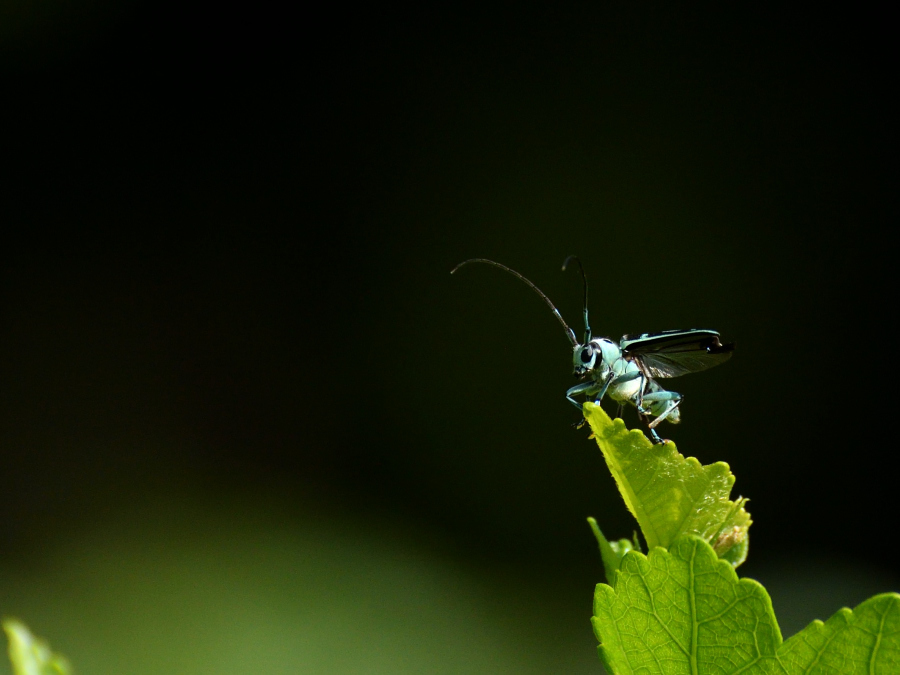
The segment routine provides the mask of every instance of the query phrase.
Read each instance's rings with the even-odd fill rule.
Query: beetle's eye
[[[585,347],[582,351],[580,356],[582,363],[588,363],[592,360],[593,354],[593,350],[589,347]]]

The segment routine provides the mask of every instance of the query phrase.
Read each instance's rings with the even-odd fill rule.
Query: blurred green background
[[[585,518],[593,514],[610,537],[629,536],[634,527],[599,456],[563,395],[571,380],[568,342],[543,304],[516,280],[486,266],[448,275],[462,258],[489,257],[516,268],[545,290],[579,334],[581,290],[577,275],[559,272],[566,254],[579,254],[591,281],[592,322],[596,335],[710,326],[738,345],[728,365],[671,383],[684,396],[683,425],[662,427],[686,455],[729,462],[755,521],[745,574],[768,586],[785,635],[877,592],[900,589],[891,545],[897,516],[892,355],[896,259],[888,234],[897,221],[897,145],[885,16],[766,13],[756,8],[660,9],[591,4],[536,9],[521,6],[279,10],[186,2],[175,7],[125,0],[41,4],[5,1],[0,12],[0,166],[0,613],[19,617],[71,658],[80,673],[602,673],[587,618],[602,569]]]

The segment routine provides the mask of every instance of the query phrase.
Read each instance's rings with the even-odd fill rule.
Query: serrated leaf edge
[[[815,620],[783,643],[779,649],[785,656],[802,642],[816,653],[816,659],[805,669],[798,671],[792,671],[779,660],[784,671],[790,675],[805,675],[812,672],[829,645],[844,632],[853,628],[861,612],[881,602],[888,602],[885,610],[880,619],[880,624],[875,643],[868,658],[868,673],[875,673],[876,663],[884,634],[884,626],[890,611],[900,611],[900,593],[886,592],[868,598],[852,609],[845,607],[841,608],[825,621]],[[820,650],[813,647],[808,642],[814,635],[829,630],[833,631]]]
[[[683,541],[689,541],[691,545],[691,557],[687,562],[691,580],[690,586],[692,638],[690,648],[683,645],[669,631],[664,620],[656,615],[657,622],[669,635],[679,650],[689,659],[692,673],[698,673],[700,665],[697,660],[699,624],[696,618],[697,614],[696,595],[694,589],[694,569],[698,546],[708,549],[714,564],[722,567],[729,582],[747,588],[751,588],[755,592],[762,591],[762,600],[765,612],[770,615],[774,632],[775,643],[772,655],[757,652],[756,657],[730,675],[734,675],[767,660],[775,662],[784,669],[776,656],[783,642],[769,595],[763,586],[753,579],[739,578],[733,566],[727,561],[717,557],[709,544],[700,537],[691,534],[678,537],[672,544],[673,549],[681,545]],[[592,620],[595,634],[599,642],[598,649],[602,663],[612,675],[621,675],[612,666],[611,654],[605,653],[603,641],[599,629],[597,616],[599,596],[602,594],[612,599],[620,595],[619,589],[602,583],[597,585],[594,598],[594,616]],[[651,559],[662,555],[664,559],[675,555],[663,547],[657,546],[646,555],[633,550],[623,557],[618,574],[622,574],[628,558],[636,554],[639,559],[633,561],[641,570],[641,581],[645,571],[652,567]],[[618,620],[613,622],[621,645],[621,634],[618,630]],[[629,673],[634,671],[629,664]],[[623,654],[624,658],[628,661],[627,654]],[[660,668],[659,672],[666,672]]]
[[[655,547],[672,545],[677,538],[685,534],[703,534],[699,532],[686,532],[683,528],[694,510],[702,506],[702,496],[693,499],[670,542],[664,541],[630,480],[628,480],[616,453],[605,451],[601,441],[614,445],[618,439],[627,439],[630,445],[640,444],[647,451],[651,451],[654,446],[640,429],[629,429],[620,418],[610,419],[601,406],[588,402],[584,406],[584,413],[593,433],[627,508],[635,518],[640,526],[650,551]],[[696,457],[684,457],[672,442],[673,453],[704,478],[708,486],[713,484],[719,474],[724,479],[729,496],[736,480],[727,463],[720,461],[705,466]],[[745,539],[752,521],[750,515],[744,508],[748,499],[740,496],[735,499],[726,499],[731,505],[729,513],[709,543],[713,543],[734,516],[745,515],[746,523],[741,525]],[[591,416],[602,413],[601,419],[605,422],[599,434],[592,421]],[[746,560],[746,549],[743,555],[729,562],[734,568]]]
[[[728,561],[716,557],[715,564],[724,566],[728,580],[732,583],[761,590],[765,612],[771,616],[775,640],[774,653],[768,656],[758,652],[755,659],[727,675],[737,675],[766,660],[784,675],[808,675],[814,672],[819,659],[828,645],[840,636],[842,632],[852,628],[858,618],[859,612],[874,604],[889,601],[880,619],[880,626],[875,645],[869,655],[868,673],[874,674],[879,650],[883,645],[884,628],[888,615],[893,611],[900,611],[900,593],[882,593],[869,598],[852,609],[845,607],[840,609],[825,621],[815,620],[787,640],[783,639],[770,597],[764,586],[754,579],[738,577],[736,571]],[[834,631],[820,651],[816,649],[816,660],[808,666],[798,670],[783,660],[799,642],[805,643],[812,635],[830,629]],[[620,590],[607,584],[599,583],[595,588],[592,623],[599,643],[598,652],[603,665],[611,675],[624,675],[613,668],[612,655],[607,653],[599,629],[597,615],[601,593],[611,600],[619,596]],[[651,557],[674,555],[664,547],[656,547],[646,555],[638,551],[629,551],[622,559],[616,575],[621,575],[626,559],[638,555],[636,562],[642,573],[651,567]],[[680,651],[691,659],[691,673],[697,673],[700,666],[696,659],[699,625],[696,619],[692,618],[692,647],[690,651],[669,633],[671,638]],[[698,545],[711,549],[709,544],[696,535],[682,535],[673,543],[672,549],[684,539],[692,541],[691,558],[689,562],[689,570],[693,583],[694,565]],[[691,594],[691,617],[697,617],[696,597],[692,589]],[[623,643],[618,621],[613,621],[619,643]],[[667,628],[662,620],[656,617],[662,627]],[[629,663],[629,673],[634,672]]]

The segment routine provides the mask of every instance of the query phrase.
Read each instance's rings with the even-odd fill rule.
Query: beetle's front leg
[[[595,391],[597,387],[597,383],[589,380],[574,386],[567,390],[566,395],[567,400],[579,409],[583,413],[583,404],[575,400],[572,396],[581,395],[589,395]],[[572,425],[578,430],[585,425],[587,421],[583,416],[580,420]]]
[[[597,389],[597,383],[592,380],[588,380],[572,387],[567,390],[566,395],[567,400],[580,410],[583,408],[583,404],[577,401],[572,397],[583,394],[585,395],[590,394]]]

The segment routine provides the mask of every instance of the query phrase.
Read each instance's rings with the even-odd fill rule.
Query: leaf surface
[[[710,546],[696,537],[686,536],[676,541],[668,551],[657,547],[647,556],[633,551],[624,557],[618,571],[615,589],[605,584],[598,584],[595,595],[593,623],[601,659],[611,674],[672,675],[704,673],[766,673],[766,661],[773,661],[782,640],[768,594],[756,581],[738,579],[732,565],[718,559]]]
[[[746,498],[729,499],[735,478],[725,462],[702,466],[696,458],[681,456],[674,442],[653,445],[640,430],[628,430],[621,419],[611,420],[601,407],[591,403],[584,403],[585,416],[628,508],[637,520],[650,550],[657,546],[667,547],[682,534],[692,534],[700,537],[712,545],[718,555],[736,567],[746,559],[748,544],[748,529],[752,521],[745,507]]]
[[[852,611],[846,608],[842,609],[825,622],[815,621],[784,643],[779,656],[788,673],[814,673],[824,675],[852,674],[893,675],[900,673],[900,594],[884,592],[863,602]]]
[[[900,594],[883,594],[866,601],[853,610],[842,609],[824,624],[818,620],[784,643],[768,595],[761,585],[750,579],[738,579],[732,565],[718,558],[710,545],[696,536],[682,536],[667,550],[658,547],[645,556],[633,550],[624,557],[616,574],[616,588],[599,583],[595,593],[593,626],[599,641],[600,658],[611,675],[696,675],[700,673],[719,675],[895,675],[900,672]]]

